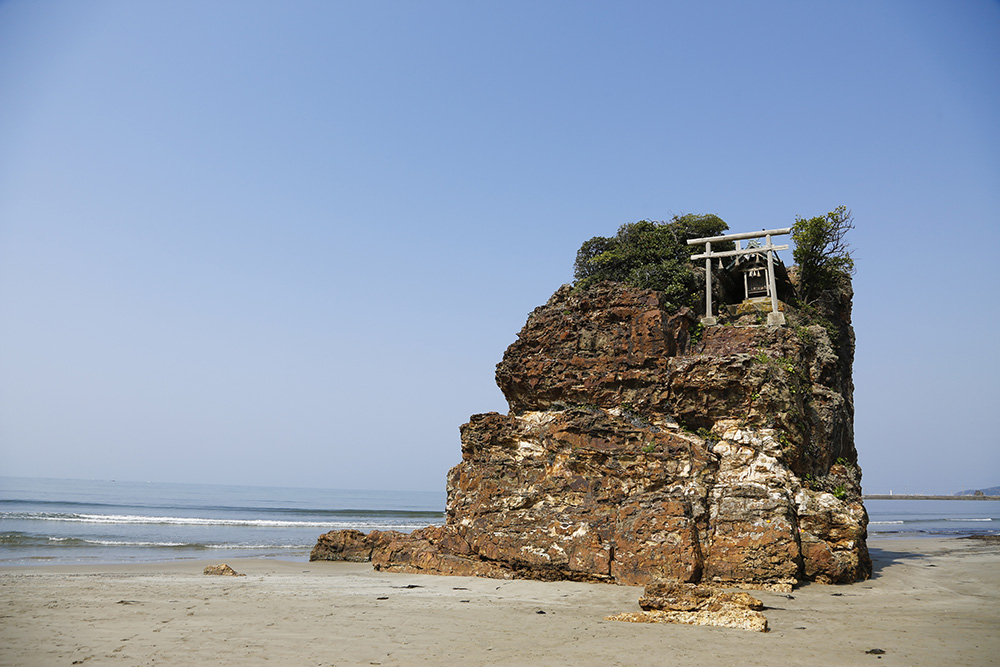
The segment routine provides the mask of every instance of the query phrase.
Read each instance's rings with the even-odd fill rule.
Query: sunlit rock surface
[[[860,497],[860,472],[853,440],[853,330],[850,325],[850,287],[821,304],[829,326],[809,325],[789,310],[789,327],[715,326],[702,330],[692,312],[666,313],[659,293],[606,282],[579,292],[565,285],[533,313],[497,368],[496,379],[510,406],[509,414],[479,414],[461,427],[462,460],[448,475],[447,525],[405,533],[335,531],[320,537],[312,559],[370,559],[377,569],[508,578],[565,579],[644,585],[658,580],[747,585],[780,590],[805,579],[838,584],[868,577],[871,567],[865,543],[867,516]]]
[[[764,605],[760,600],[742,592],[726,592],[705,586],[664,581],[657,581],[646,586],[644,594],[639,601],[642,612],[627,612],[607,617],[608,620],[649,623],[670,623],[726,627],[765,632],[768,628],[766,618],[762,612]]]

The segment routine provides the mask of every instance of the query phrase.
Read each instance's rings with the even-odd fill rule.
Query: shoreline
[[[205,551],[197,556],[169,557],[151,557],[147,559],[127,558],[115,558],[87,560],[80,559],[65,561],[56,556],[36,557],[30,562],[12,559],[0,562],[0,573],[35,568],[66,568],[83,570],[88,569],[103,570],[120,566],[161,566],[166,567],[172,564],[197,563],[212,564],[222,562],[252,561],[308,564],[311,549],[303,548],[296,553],[290,553],[242,556],[231,553],[212,556]],[[951,533],[935,532],[927,532],[916,529],[887,529],[885,530],[869,530],[867,538],[869,545],[874,541],[923,540],[982,539],[1000,539],[1000,533],[971,533],[963,531]]]
[[[279,562],[308,564],[311,549],[294,549],[287,553],[275,553],[271,550],[266,554],[239,555],[232,552],[213,554],[208,550],[192,555],[171,557],[161,553],[144,557],[128,557],[62,558],[58,556],[38,556],[30,558],[0,560],[0,572],[47,568],[94,569],[98,571],[121,566],[160,566],[167,567],[172,564],[233,562],[242,561]],[[916,528],[908,529],[894,526],[890,529],[868,530],[867,542],[910,540],[921,542],[926,540],[979,539],[1000,539],[1000,533],[963,531],[949,532],[924,531]]]
[[[1000,594],[1000,542],[986,539],[934,538],[868,540],[874,563],[873,579],[846,585],[805,584],[790,595],[753,591],[764,603],[771,631],[766,634],[719,628],[605,621],[607,615],[637,610],[641,588],[601,584],[507,580],[375,572],[369,563],[283,561],[267,559],[232,559],[225,561],[246,577],[203,576],[202,569],[216,560],[100,565],[41,565],[0,567],[0,665],[101,664],[359,664],[649,665],[653,656],[676,665],[865,664],[868,660],[883,665],[987,664],[1000,654],[1000,612],[994,602]]]
[[[950,495],[932,495],[910,494],[863,494],[862,500],[956,500],[995,501],[1000,500],[1000,496],[984,496],[966,495],[962,496]]]

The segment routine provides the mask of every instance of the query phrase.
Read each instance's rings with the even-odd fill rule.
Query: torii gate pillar
[[[773,260],[773,253],[771,239],[771,235],[767,233],[765,246],[767,249],[767,269],[772,310],[768,313],[767,322],[769,326],[785,324],[785,318],[783,313],[778,310],[778,302],[776,288],[775,274]]]
[[[705,241],[705,272],[706,278],[705,283],[706,291],[705,295],[706,311],[706,315],[700,319],[703,326],[713,326],[718,324],[717,320],[713,314],[712,303],[711,264],[712,260],[711,255],[711,241]]]

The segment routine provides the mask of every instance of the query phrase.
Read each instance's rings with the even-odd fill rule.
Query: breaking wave
[[[282,528],[351,528],[376,523],[387,527],[410,528],[443,519],[443,513],[437,512],[367,511],[339,511],[327,520],[297,520],[156,516],[129,514],[100,514],[37,512],[32,513],[6,512],[0,513],[0,520],[25,520],[117,525],[154,525],[209,526],[271,527]],[[353,521],[335,520],[336,516],[351,517]]]
[[[94,539],[71,537],[59,537],[36,535],[15,531],[0,533],[0,544],[10,548],[25,547],[33,548],[41,546],[52,547],[118,547],[170,549],[256,550],[265,549],[277,549],[298,550],[311,548],[314,544],[246,543],[208,543],[140,540]]]

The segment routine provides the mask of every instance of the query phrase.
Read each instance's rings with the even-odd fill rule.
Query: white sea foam
[[[301,549],[311,549],[315,544],[286,545],[276,544],[219,544],[217,545],[204,545],[208,549],[229,549],[233,550],[248,549]]]
[[[320,527],[332,525],[336,522],[300,521],[290,521],[266,519],[240,519],[218,518],[179,517],[165,516],[80,514],[70,515],[64,520],[103,524],[145,524],[190,525],[246,526],[259,527]]]
[[[84,539],[79,540],[88,544],[104,546],[129,546],[152,547],[175,547],[192,546],[186,543],[176,542],[131,541],[123,540],[105,540]]]
[[[892,521],[870,521],[868,525],[879,525],[898,524],[902,524],[905,522],[897,519]]]
[[[121,514],[2,513],[2,518],[105,525],[163,525],[186,526],[215,526],[261,528],[318,528],[327,530],[342,529],[352,529],[369,530],[376,527],[381,530],[392,530],[409,531],[432,524],[439,525],[440,521],[415,520],[411,522],[398,522],[386,523],[376,520],[348,521],[297,521],[266,519],[212,518],[192,517],[156,516]]]
[[[123,540],[89,539],[62,537],[49,537],[50,542],[70,542],[101,546],[126,547],[157,547],[164,548],[183,547],[213,549],[241,550],[246,549],[310,549],[314,544],[272,544],[264,543],[256,544],[234,543],[212,544],[203,544],[168,541],[145,541]]]
[[[423,520],[406,523],[383,524],[377,521],[297,521],[266,519],[211,518],[109,514],[50,514],[42,513],[27,515],[16,515],[10,512],[6,518],[113,525],[143,525],[222,526],[295,528],[325,528],[329,529],[366,527],[376,525],[383,529],[396,529],[405,530],[426,525],[436,522]]]

